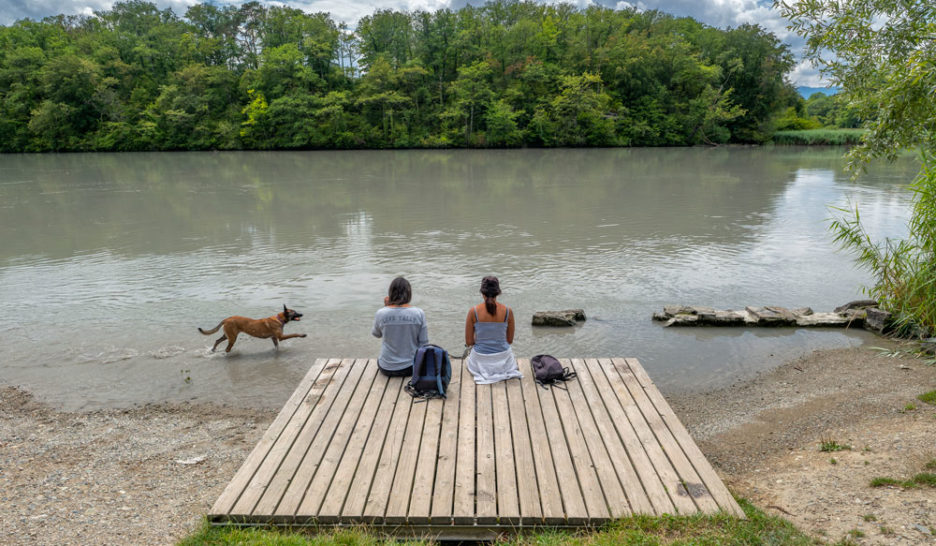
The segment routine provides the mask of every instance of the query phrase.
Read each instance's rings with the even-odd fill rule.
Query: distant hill
[[[813,94],[817,92],[823,93],[827,95],[832,95],[836,94],[840,89],[836,87],[798,87],[797,89],[799,93],[803,98],[807,98]]]

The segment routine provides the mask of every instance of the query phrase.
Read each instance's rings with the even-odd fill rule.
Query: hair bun
[[[480,292],[487,297],[495,297],[501,293],[498,277],[488,276],[482,279]]]

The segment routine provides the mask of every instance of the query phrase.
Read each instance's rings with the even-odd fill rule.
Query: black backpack
[[[534,356],[531,360],[531,364],[536,382],[545,388],[551,385],[555,385],[559,382],[568,380],[576,376],[576,372],[568,370],[568,367],[563,367],[559,361],[554,356],[543,354]]]
[[[406,392],[416,398],[445,398],[452,371],[449,355],[446,350],[436,345],[428,344],[419,348],[414,357],[412,379],[405,387]]]

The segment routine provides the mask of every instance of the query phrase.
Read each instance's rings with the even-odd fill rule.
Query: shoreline
[[[838,540],[846,536],[862,544],[934,544],[936,529],[936,496],[931,488],[870,488],[870,477],[908,478],[936,457],[936,408],[916,400],[916,396],[936,388],[936,367],[911,358],[893,358],[865,348],[819,350],[750,379],[709,391],[668,394],[666,399],[732,492],[771,514],[780,515],[816,537]],[[279,411],[201,403],[155,404],[130,409],[77,412],[60,411],[15,387],[0,388],[0,540],[12,544],[120,543],[171,544],[192,533]],[[830,440],[852,448],[832,453],[819,451],[819,443]]]

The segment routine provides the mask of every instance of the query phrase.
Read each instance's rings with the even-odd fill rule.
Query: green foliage
[[[818,64],[834,85],[841,87],[842,98],[867,130],[858,145],[849,152],[851,168],[857,170],[873,158],[895,159],[902,149],[920,150],[923,168],[912,185],[914,200],[907,238],[899,241],[873,242],[861,222],[858,208],[839,210],[842,215],[831,224],[837,241],[843,248],[856,252],[858,262],[876,277],[876,285],[866,291],[895,316],[900,333],[918,335],[936,329],[936,218],[936,141],[933,137],[936,132],[936,77],[936,48],[930,47],[936,27],[936,4],[919,0],[896,2],[888,0],[855,0],[845,3],[834,0],[812,0],[808,2],[776,1],[795,31],[807,39],[807,57]]]
[[[789,50],[775,36],[752,24],[725,31],[658,12],[509,0],[496,0],[479,7],[408,12],[381,9],[361,19],[354,33],[325,14],[261,2],[192,4],[182,18],[147,1],[131,0],[88,16],[55,16],[39,22],[25,20],[0,28],[0,151],[336,148],[372,147],[689,145],[766,141],[777,113],[793,105],[794,91],[783,79],[793,65]]]

